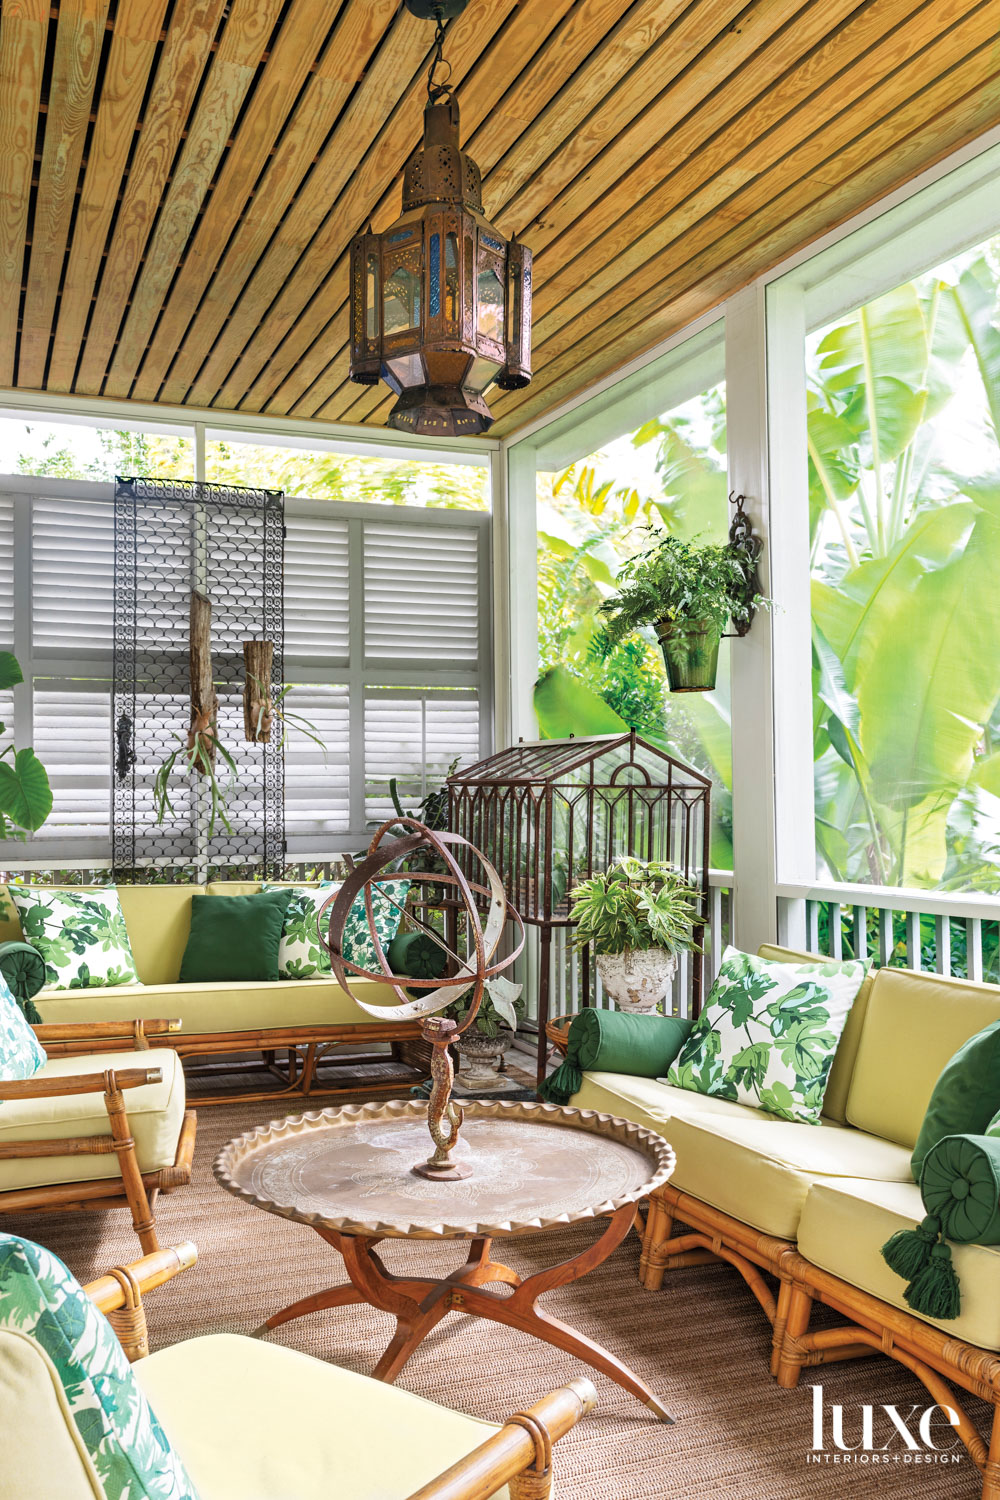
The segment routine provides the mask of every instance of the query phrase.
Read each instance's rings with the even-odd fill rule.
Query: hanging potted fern
[[[730,619],[738,628],[764,600],[756,593],[751,561],[745,549],[733,544],[699,546],[668,535],[628,561],[618,576],[619,590],[601,606],[608,641],[613,645],[644,626],[653,626],[662,651],[670,688],[674,692],[707,691],[715,687],[720,641]]]

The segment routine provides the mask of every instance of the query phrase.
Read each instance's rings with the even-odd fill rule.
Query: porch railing
[[[789,946],[839,958],[863,958],[879,966],[896,966],[978,981],[1000,982],[1000,899],[986,895],[906,890],[887,887],[812,884],[778,886],[779,940]]]

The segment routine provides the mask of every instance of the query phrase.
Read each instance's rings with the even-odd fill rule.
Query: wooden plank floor
[[[347,246],[369,219],[381,230],[398,214],[402,169],[419,136],[432,29],[391,0],[13,0],[0,11],[0,386],[384,425],[392,397],[348,382]],[[1000,0],[473,0],[449,28],[446,50],[462,109],[464,143],[483,169],[486,212],[535,250],[534,379],[527,389],[491,397],[498,434],[513,431],[705,312],[755,276],[1000,120]]]

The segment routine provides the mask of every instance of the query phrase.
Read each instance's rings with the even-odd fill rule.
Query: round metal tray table
[[[396,1316],[396,1333],[373,1372],[376,1378],[392,1382],[425,1337],[450,1310],[462,1311],[518,1328],[580,1358],[635,1395],[665,1421],[671,1420],[653,1392],[614,1355],[535,1305],[543,1293],[577,1280],[602,1263],[623,1240],[634,1222],[638,1201],[668,1179],[675,1163],[672,1149],[662,1137],[623,1120],[593,1111],[515,1102],[464,1103],[465,1119],[455,1156],[472,1168],[472,1175],[457,1181],[437,1182],[414,1174],[411,1167],[427,1153],[427,1107],[423,1102],[393,1101],[309,1112],[250,1131],[226,1144],[214,1163],[215,1176],[227,1190],[266,1211],[307,1224],[341,1253],[350,1282],[298,1300],[269,1318],[261,1332],[314,1311],[363,1302]],[[494,1238],[540,1232],[588,1219],[609,1221],[593,1244],[567,1261],[524,1278],[490,1256]],[[445,1278],[399,1277],[387,1271],[374,1247],[385,1238],[471,1240],[465,1264]]]

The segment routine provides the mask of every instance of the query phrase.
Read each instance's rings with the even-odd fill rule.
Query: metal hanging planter
[[[670,692],[675,693],[713,691],[716,685],[719,651],[722,638],[747,635],[753,621],[760,592],[758,566],[762,542],[753,532],[751,520],[744,510],[746,496],[730,492],[729,500],[736,508],[729,535],[730,549],[739,554],[746,579],[746,595],[744,607],[732,616],[733,631],[724,632],[719,624],[709,618],[661,619],[654,626],[665,664]]]

